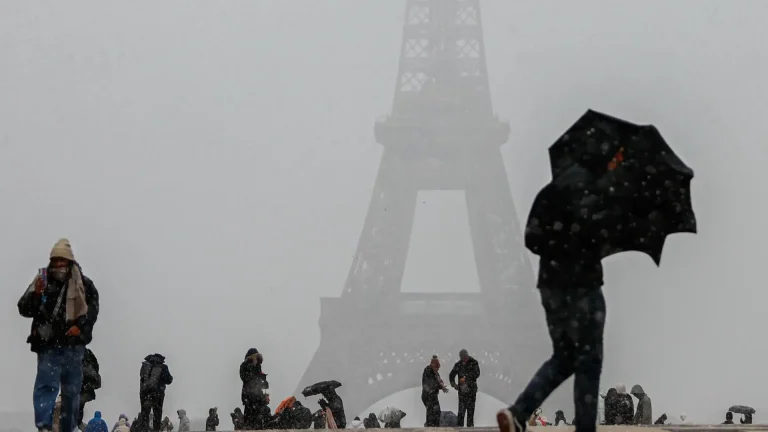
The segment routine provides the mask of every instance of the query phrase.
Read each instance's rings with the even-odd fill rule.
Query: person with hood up
[[[480,370],[478,361],[471,357],[466,349],[462,349],[459,354],[459,361],[457,361],[449,374],[449,381],[452,387],[458,391],[458,400],[457,427],[464,427],[465,412],[467,420],[467,427],[474,427],[474,415],[476,400],[478,389],[477,380],[480,376]],[[454,381],[458,375],[458,384]]]
[[[634,385],[631,390],[631,394],[637,398],[638,400],[637,410],[634,417],[634,425],[650,425],[653,423],[652,414],[652,407],[651,400],[640,385]]]
[[[95,411],[94,418],[89,421],[85,429],[85,432],[108,432],[109,430],[106,422],[102,419],[102,415],[100,411]]]
[[[96,399],[95,391],[101,387],[101,377],[99,373],[99,366],[97,358],[90,349],[86,348],[84,354],[82,366],[83,373],[83,377],[80,397],[78,417],[77,422],[80,426],[81,431],[85,429],[85,424],[83,424],[84,412],[85,404]]]
[[[219,418],[217,412],[217,408],[215,407],[209,409],[209,415],[206,420],[206,432],[216,431],[216,428],[219,424]]]
[[[239,430],[243,430],[244,426],[244,415],[242,411],[239,407],[236,407],[230,415],[231,417],[234,428],[237,432]]]
[[[244,428],[247,430],[258,430],[268,420],[261,418],[264,412],[263,408],[269,404],[266,401],[266,391],[269,387],[266,374],[262,372],[263,356],[256,348],[252,348],[247,351],[244,360],[239,367],[239,373],[242,383],[241,398],[244,408]]]
[[[165,416],[161,424],[161,432],[169,432],[173,431],[174,427],[173,423],[170,420],[168,416]]]
[[[448,391],[439,375],[440,363],[437,355],[433,355],[429,364],[425,368],[422,375],[422,390],[421,399],[426,409],[426,420],[425,427],[440,427],[441,409],[438,397],[439,392],[442,391],[447,393]]]
[[[569,425],[562,410],[557,410],[555,414],[555,421],[554,425],[557,426],[569,426]]]
[[[365,419],[363,421],[364,428],[369,429],[380,429],[381,425],[377,417],[374,413],[369,413],[368,417]]]
[[[120,418],[118,422],[118,426],[115,430],[115,432],[130,432],[130,428],[127,422],[127,418]]]
[[[123,414],[120,414],[117,422],[113,425],[112,432],[116,431],[120,424],[120,420],[124,419],[126,424],[130,429],[132,423],[128,422],[128,417],[126,414],[122,413]]]
[[[177,410],[177,412],[179,420],[179,428],[178,432],[190,432],[190,421],[188,417],[187,416],[186,410],[182,409]]]
[[[726,425],[729,424],[734,424],[733,419],[733,413],[729,411],[726,414],[726,418],[724,422],[722,424]]]
[[[361,420],[359,416],[356,416],[351,423],[350,428],[353,429],[365,429],[365,427],[362,420]]]
[[[633,424],[634,418],[634,403],[632,397],[626,393],[626,385],[619,383],[616,387],[618,395],[618,408],[617,410],[616,425],[628,425]]]
[[[71,432],[78,424],[80,398],[83,382],[82,365],[86,346],[91,342],[93,328],[97,320],[99,309],[99,294],[93,282],[83,274],[82,268],[76,260],[70,242],[66,239],[59,239],[51,250],[47,267],[41,270],[18,301],[17,307],[21,316],[32,319],[30,334],[27,338],[31,351],[37,354],[37,373],[33,393],[35,426],[40,432],[53,430],[55,404],[60,390],[62,406],[60,420],[60,430]]]
[[[550,222],[531,217],[525,229],[525,245],[539,252],[540,259],[537,283],[553,349],[551,357],[543,363],[513,404],[497,413],[496,417],[500,432],[523,432],[532,413],[564,382],[573,375],[573,400],[575,408],[575,432],[595,432],[597,427],[597,404],[603,359],[603,338],[606,314],[606,304],[602,289],[603,285],[603,274],[601,245],[595,241],[602,238],[596,224],[591,224],[592,217],[584,218],[583,223],[564,227],[556,227],[559,222],[553,222],[554,228],[549,227]],[[560,220],[559,212],[564,212],[565,206],[555,207],[545,193],[537,196],[533,206],[538,214],[545,214],[554,221]],[[549,246],[556,230],[562,241],[556,249]],[[559,195],[558,185],[543,190]],[[579,212],[579,208],[573,208],[575,214]],[[556,202],[561,197],[552,197]]]
[[[616,388],[610,388],[607,392],[604,401],[604,416],[606,425],[617,425],[617,420],[619,405],[619,400],[618,393]]]
[[[161,423],[166,386],[172,384],[173,378],[168,367],[165,363],[165,357],[160,354],[157,353],[146,356],[140,370],[140,392],[141,412],[139,418],[139,422],[147,428],[149,428],[150,413],[152,413],[152,431],[159,432]]]

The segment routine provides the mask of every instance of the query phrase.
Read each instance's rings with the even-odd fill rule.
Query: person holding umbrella
[[[729,408],[729,413],[732,419],[732,413],[740,414],[743,416],[740,420],[740,424],[752,424],[753,419],[751,418],[756,411],[752,407],[740,405],[734,405]]]
[[[340,429],[346,428],[346,419],[343,401],[340,396],[336,393],[335,389],[341,387],[341,383],[333,380],[316,383],[307,387],[302,391],[302,395],[306,397],[312,396],[320,394],[324,397],[317,402],[323,410],[329,409],[331,412],[336,425]]]
[[[574,374],[575,432],[595,432],[597,427],[597,405],[603,358],[603,335],[607,306],[602,292],[603,280],[602,258],[622,251],[635,250],[648,254],[659,265],[665,236],[679,232],[696,233],[696,224],[690,200],[690,183],[694,173],[674,153],[653,126],[639,126],[589,109],[549,150],[553,180],[535,197],[525,231],[525,245],[540,257],[538,283],[554,353],[538,370],[525,389],[511,406],[496,413],[500,432],[524,432],[529,417],[561,383]]]

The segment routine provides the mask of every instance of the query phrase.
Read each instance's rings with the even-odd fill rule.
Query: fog
[[[373,137],[373,120],[391,110],[404,18],[403,0],[251,1],[90,1],[49,3],[9,0],[0,2],[0,258],[2,368],[0,411],[30,413],[36,361],[25,342],[31,322],[20,317],[15,304],[59,237],[69,237],[79,262],[100,291],[101,310],[91,347],[99,359],[104,384],[85,416],[100,408],[111,423],[120,412],[138,413],[138,371],[144,355],[163,353],[175,378],[165,397],[166,414],[184,407],[192,418],[205,417],[208,407],[219,406],[223,426],[241,394],[237,367],[250,346],[263,351],[274,402],[292,394],[319,344],[319,297],[340,295],[365,217],[382,150]],[[654,123],[696,175],[692,187],[700,234],[669,237],[660,269],[647,257],[628,252],[605,260],[608,311],[603,386],[642,384],[652,399],[654,415],[687,413],[694,422],[719,422],[730,404],[748,404],[760,411],[768,406],[762,383],[768,380],[762,331],[765,306],[763,240],[766,235],[766,199],[760,188],[768,151],[765,145],[768,61],[764,24],[768,3],[759,0],[529,1],[483,0],[483,21],[494,110],[512,124],[511,140],[502,150],[520,220],[524,220],[536,191],[549,180],[547,147],[589,107],[640,123]],[[425,192],[420,195],[403,291],[477,291],[477,281],[462,193]],[[384,400],[414,414],[403,423],[423,423],[423,407],[411,392]],[[481,396],[477,424],[491,424],[490,413],[502,403]],[[455,392],[441,397],[442,408],[456,410]],[[545,414],[561,408],[572,418],[573,406],[545,407]]]

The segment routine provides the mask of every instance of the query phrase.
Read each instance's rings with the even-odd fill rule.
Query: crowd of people
[[[99,411],[87,424],[82,423],[85,404],[95,400],[95,391],[101,387],[98,359],[88,347],[99,312],[99,294],[93,282],[84,274],[67,239],[60,239],[52,248],[47,266],[39,271],[18,302],[19,314],[32,320],[28,343],[37,357],[37,372],[33,394],[35,427],[41,432],[71,432],[76,428],[89,432],[109,432]],[[503,432],[522,431],[529,425],[549,425],[542,415],[540,406],[548,393],[570,374],[576,372],[576,415],[572,422],[582,431],[589,428],[584,422],[589,421],[593,430],[596,425],[640,425],[663,424],[669,420],[665,413],[654,422],[651,399],[640,385],[634,385],[628,394],[624,385],[618,385],[602,395],[591,387],[598,385],[591,366],[599,366],[602,354],[601,338],[605,307],[601,291],[602,271],[598,260],[588,265],[582,262],[578,265],[582,288],[590,280],[594,287],[561,292],[553,288],[565,274],[543,263],[538,277],[552,337],[556,342],[553,355],[513,406],[500,412],[497,418]],[[273,412],[270,407],[269,383],[262,369],[264,355],[252,347],[247,351],[239,369],[242,384],[241,399],[244,408],[237,407],[230,415],[237,430],[328,428],[345,428],[347,424],[342,401],[332,386],[318,387],[320,409],[313,412],[292,397],[283,400]],[[173,377],[163,355],[156,353],[146,356],[140,370],[140,393],[141,411],[131,422],[122,414],[111,430],[117,432],[173,431],[175,426],[167,416],[163,418],[163,407],[166,388],[173,383]],[[480,373],[479,363],[462,349],[449,374],[449,385],[458,392],[458,413],[455,426],[474,427],[474,413]],[[422,399],[426,412],[426,427],[444,426],[439,399],[440,392],[448,392],[448,387],[440,376],[440,360],[435,355],[422,371]],[[570,322],[578,315],[577,330],[593,346],[584,348],[565,332],[566,321]],[[353,428],[380,427],[375,414],[371,413],[363,422],[357,416],[349,425]],[[205,430],[214,431],[220,424],[216,407],[209,409]],[[177,410],[179,432],[188,432],[191,424],[184,409]],[[399,428],[404,412],[385,421],[385,428]],[[557,411],[553,425],[568,424],[562,411]],[[752,424],[751,413],[740,420],[744,424]],[[733,415],[729,411],[723,424],[732,424]]]

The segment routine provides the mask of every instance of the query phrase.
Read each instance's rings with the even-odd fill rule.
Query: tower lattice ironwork
[[[341,298],[321,298],[321,343],[298,386],[298,393],[306,386],[324,380],[338,380],[344,385],[338,389],[350,418],[380,400],[399,391],[420,386],[421,373],[433,353],[439,355],[448,370],[461,348],[467,348],[481,364],[480,391],[503,401],[511,401],[550,352],[532,270],[524,244],[500,149],[509,137],[509,126],[493,114],[486,64],[479,0],[408,0],[398,72],[391,115],[375,123],[375,137],[384,150],[365,223]],[[464,190],[481,293],[465,294],[429,294],[401,293],[401,287],[416,207],[416,200],[419,190]]]

